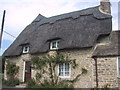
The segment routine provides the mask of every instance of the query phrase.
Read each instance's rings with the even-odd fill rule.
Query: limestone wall
[[[91,58],[93,50],[94,49],[89,48],[91,49],[83,49],[75,50],[61,51],[59,51],[65,55],[69,56],[69,58],[74,59],[76,59],[76,61],[78,65],[79,66],[75,69],[71,68],[71,75],[69,79],[68,77],[67,79],[72,80],[79,74],[81,73],[81,69],[84,68],[88,70],[86,71],[88,71],[86,75],[82,75],[80,78],[80,80],[75,83],[74,86],[76,88],[81,88],[79,87],[84,88],[90,88],[95,87],[93,73],[94,75],[93,67],[94,69],[94,59]],[[36,71],[32,70],[32,77],[34,77],[34,74],[35,76]],[[54,51],[52,51],[48,53],[51,55],[52,55],[56,52]],[[56,74],[58,74],[58,67],[56,70]],[[61,78],[61,80],[62,80],[66,79],[66,78]],[[40,55],[36,55],[40,57],[42,56]]]
[[[117,72],[117,57],[103,57],[101,58],[97,58],[98,73],[98,85],[100,88],[106,86],[104,85],[108,85],[108,87],[113,88],[114,88],[118,87],[118,83]]]
[[[81,73],[81,69],[84,68],[88,70],[86,71],[88,71],[86,75],[82,75],[80,78],[80,80],[75,83],[74,86],[76,88],[80,88],[78,87],[85,88],[90,88],[94,87],[93,84],[93,78],[94,80],[93,75],[93,70],[94,66],[93,68],[94,61],[91,57],[92,53],[92,50],[91,49],[87,49],[85,50],[82,49],[78,50],[66,51],[62,52],[66,54],[72,59],[76,59],[76,61],[78,65],[79,66],[75,69],[73,69],[71,68],[72,73],[71,71],[71,78],[69,79],[74,79],[77,75]]]
[[[80,80],[75,83],[74,86],[76,88],[92,88],[96,87],[96,77],[95,62],[93,58],[91,58],[92,54],[94,49],[90,48],[86,49],[72,50],[61,51],[59,51],[65,55],[67,55],[72,59],[76,59],[76,61],[78,65],[79,66],[75,69],[72,69],[71,67],[71,77],[66,79],[71,79],[71,80],[75,78],[77,75],[81,73],[81,69],[84,68],[88,70],[86,71],[88,71],[86,75],[82,75],[80,78]],[[115,57],[100,57],[102,58],[97,58],[98,74],[98,86],[100,87],[104,87],[106,85],[110,85],[110,87],[115,88],[119,86],[118,83],[120,83],[119,81],[120,81],[117,77],[117,58]],[[31,56],[31,55],[26,54],[18,57],[11,58],[7,58],[7,60],[15,63],[20,67],[19,71],[19,75],[18,79],[19,78],[22,83],[23,81],[23,77],[24,71],[23,73],[24,65],[24,61],[26,60],[30,60]],[[35,69],[32,69],[32,78],[34,78],[36,73]],[[48,53],[51,55],[55,53],[56,52],[52,51]],[[40,57],[44,55],[47,55],[45,54],[39,54],[41,55],[36,55],[34,56],[38,56]],[[58,74],[58,70],[56,68],[56,74]],[[61,78],[62,80],[65,78]],[[6,76],[5,77],[6,79]]]

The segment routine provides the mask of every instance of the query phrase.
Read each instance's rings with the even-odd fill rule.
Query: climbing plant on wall
[[[18,72],[19,68],[20,67],[16,66],[17,65],[11,62],[7,62],[6,69],[6,71],[7,77],[11,79],[11,78],[15,78],[15,76]]]
[[[32,63],[36,70],[37,68],[38,72],[36,75],[36,82],[44,86],[46,85],[43,84],[43,80],[42,80],[45,74],[49,75],[49,80],[44,79],[44,83],[48,82],[47,83],[47,85],[50,87],[57,86],[61,86],[60,84],[65,84],[63,85],[64,87],[68,86],[69,87],[73,84],[78,80],[80,79],[78,78],[82,75],[87,73],[87,70],[84,68],[80,69],[83,71],[81,73],[76,76],[73,80],[60,80],[59,76],[56,74],[56,66],[57,68],[58,64],[63,63],[69,63],[73,69],[76,69],[78,65],[79,64],[77,64],[75,59],[70,59],[69,57],[57,52],[55,55],[50,55],[42,56],[41,58],[37,57],[32,57],[31,62],[32,60]]]

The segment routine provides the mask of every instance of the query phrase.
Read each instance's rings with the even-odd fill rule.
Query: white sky
[[[48,17],[61,14],[70,12],[80,10],[86,8],[92,7],[94,6],[98,6],[100,1],[101,0],[0,0],[0,25],[1,25],[3,13],[3,10],[6,10],[5,24],[4,29],[6,31],[17,37],[20,32],[29,24],[36,18],[39,13],[46,17]],[[113,30],[117,30],[118,28],[118,1],[120,0],[110,0],[111,4],[113,20]],[[13,41],[15,39],[4,33],[3,38],[3,40],[9,40]]]

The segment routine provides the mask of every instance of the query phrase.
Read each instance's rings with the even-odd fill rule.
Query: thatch
[[[55,39],[60,39],[59,45],[59,49],[65,49],[78,48],[91,47],[95,45],[97,38],[101,35],[109,35],[112,29],[112,19],[111,15],[107,15],[102,13],[98,10],[98,6],[96,7],[94,7],[82,10],[60,15],[47,18],[41,15],[38,16],[31,24],[27,26],[12,44],[5,52],[3,55],[6,56],[10,56],[21,55],[22,53],[22,45],[27,44],[30,46],[30,54],[41,53],[49,51],[49,48],[50,40]]]
[[[120,31],[113,31],[110,36],[110,43],[107,44],[109,45],[101,45],[97,47],[93,54],[93,57],[99,57],[112,56],[120,56]]]

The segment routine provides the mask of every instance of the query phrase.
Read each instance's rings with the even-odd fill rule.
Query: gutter
[[[95,61],[95,69],[96,73],[95,71],[96,75],[96,88],[98,88],[98,69],[97,62],[97,58],[93,58]]]

